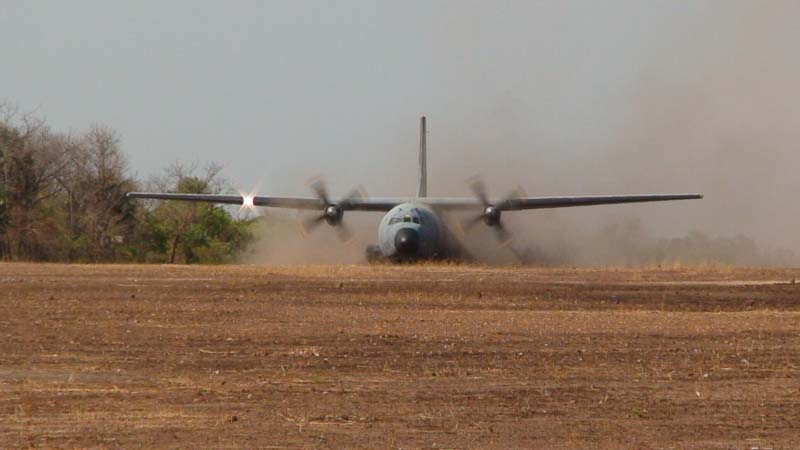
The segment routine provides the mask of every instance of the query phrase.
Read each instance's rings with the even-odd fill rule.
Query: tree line
[[[120,148],[120,136],[110,127],[95,126],[81,133],[54,132],[42,119],[19,113],[7,105],[0,105],[0,260],[9,261],[208,263],[221,263],[233,260],[252,241],[254,220],[237,218],[224,208],[216,205],[195,203],[142,201],[125,197],[126,192],[146,189],[186,193],[221,193],[230,189],[220,175],[221,166],[213,164],[201,168],[196,165],[175,163],[165,168],[162,173],[143,181],[132,175],[126,156]]]

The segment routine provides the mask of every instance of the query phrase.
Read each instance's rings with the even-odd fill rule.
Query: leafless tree
[[[15,120],[18,115],[17,110],[7,108],[3,113],[3,122],[0,126],[0,149],[2,149],[3,187],[7,197],[10,220],[4,231],[4,259],[26,259],[35,258],[42,252],[38,242],[52,230],[53,218],[42,213],[41,205],[50,201],[59,193],[60,187],[56,181],[57,177],[67,164],[68,147],[64,136],[53,132],[39,119],[27,114]]]
[[[119,139],[116,133],[108,127],[94,126],[86,133],[78,138],[69,141],[68,163],[60,173],[59,184],[64,191],[66,199],[66,221],[71,239],[85,238],[89,248],[81,249],[82,256],[95,260],[112,260],[115,246],[132,232],[134,207],[131,201],[124,196],[126,192],[133,189],[135,182],[129,174],[127,161],[119,146]]]

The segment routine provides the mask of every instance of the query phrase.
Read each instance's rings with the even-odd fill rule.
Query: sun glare
[[[255,211],[254,199],[256,195],[255,192],[251,193],[247,193],[240,191],[242,199],[242,204],[239,209],[240,213],[243,210]]]
[[[250,195],[247,195],[243,196],[243,202],[242,206],[248,208],[254,208],[254,196]]]

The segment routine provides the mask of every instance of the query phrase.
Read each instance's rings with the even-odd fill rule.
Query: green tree
[[[170,263],[182,262],[189,263],[222,263],[230,261],[252,241],[253,237],[250,227],[252,222],[247,220],[235,220],[225,208],[207,203],[168,202],[159,202],[153,209],[151,220],[145,222],[148,229],[144,233],[163,245],[165,241],[167,249],[166,260]],[[218,193],[224,189],[225,182],[219,178],[220,166],[210,165],[202,176],[198,176],[194,167],[187,167],[176,163],[167,170],[167,175],[154,183],[156,189],[180,193]]]

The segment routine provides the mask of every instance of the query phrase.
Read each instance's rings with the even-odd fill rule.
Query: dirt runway
[[[597,269],[526,269],[459,266],[157,266],[0,264],[0,448],[593,448],[800,449],[800,281],[800,270],[708,268]]]

